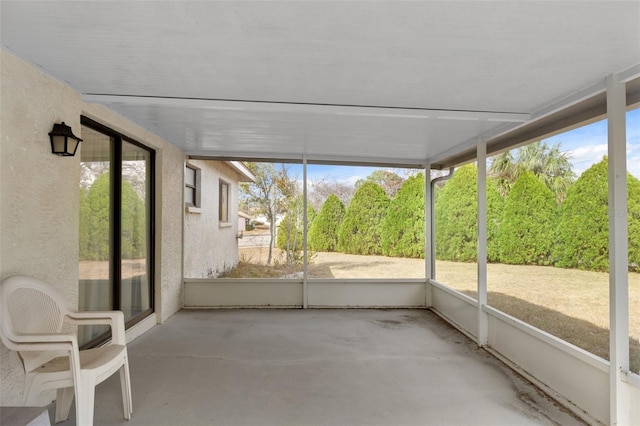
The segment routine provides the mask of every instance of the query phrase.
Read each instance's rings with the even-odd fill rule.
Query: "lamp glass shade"
[[[51,145],[52,153],[61,156],[74,156],[78,146],[82,139],[78,138],[72,133],[72,129],[63,122],[59,124],[54,124],[52,131],[49,133]]]

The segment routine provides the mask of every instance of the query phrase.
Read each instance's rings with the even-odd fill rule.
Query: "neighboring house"
[[[240,211],[238,211],[238,231],[240,232],[245,231],[248,224],[251,218],[251,216],[244,212]]]
[[[185,207],[184,230],[184,278],[200,278],[215,277],[235,266],[238,261],[238,252],[237,237],[239,232],[244,230],[244,222],[242,227],[235,218],[241,217],[238,210],[238,190],[239,182],[250,182],[256,180],[253,174],[241,161],[221,161],[188,159],[185,168]]]

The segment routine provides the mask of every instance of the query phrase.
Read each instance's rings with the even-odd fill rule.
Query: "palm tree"
[[[494,178],[497,184],[500,193],[504,198],[509,193],[511,186],[517,178],[517,170],[512,153],[512,151],[506,151],[492,158],[491,164],[488,171],[490,176]]]
[[[498,155],[493,160],[489,168],[489,174],[496,178],[500,192],[503,196],[507,194],[511,186],[525,169],[532,172],[555,194],[558,204],[563,200],[570,185],[575,181],[576,177],[570,162],[570,154],[560,150],[560,143],[550,146],[546,142],[538,141],[512,151],[508,151]]]

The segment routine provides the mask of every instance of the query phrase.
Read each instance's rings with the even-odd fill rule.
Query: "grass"
[[[605,273],[551,267],[495,264],[488,264],[488,304],[493,307],[605,359],[609,359],[609,275]],[[436,261],[436,280],[477,299],[477,265],[473,263],[464,263]],[[629,327],[630,363],[631,371],[640,372],[640,273],[629,273],[629,302],[630,322]]]
[[[609,359],[609,275],[605,273],[537,266],[488,264],[488,304],[493,307],[605,359]],[[309,269],[310,277],[339,278],[409,278],[424,277],[424,260],[350,255],[335,253],[318,253]],[[472,297],[477,298],[477,264],[436,261],[436,280]],[[274,266],[264,266],[264,252],[254,250],[244,251],[238,267],[226,276],[231,277],[259,277],[276,278],[299,272],[301,268],[290,268],[283,264],[276,250]],[[630,349],[631,371],[640,372],[640,273],[629,273]]]

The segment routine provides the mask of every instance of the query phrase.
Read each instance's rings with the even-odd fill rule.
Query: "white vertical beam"
[[[483,311],[483,306],[487,305],[487,208],[486,185],[486,143],[480,138],[477,144],[477,206],[478,204],[477,217],[478,232],[477,239],[477,291],[478,323],[477,342],[478,346],[486,346],[488,338],[488,320],[486,312]]]
[[[307,246],[308,240],[308,225],[307,208],[308,202],[307,198],[308,194],[307,189],[307,157],[305,153],[303,156],[303,309],[308,308],[308,250]]]
[[[629,351],[628,264],[627,176],[626,153],[626,101],[625,84],[619,81],[619,76],[614,74],[606,78],[607,96],[608,143],[609,248],[610,322],[610,425],[626,424],[630,423],[629,403],[625,385],[622,381],[621,373],[629,370]]]
[[[430,241],[431,245],[430,250],[430,274],[427,278],[436,279],[436,250],[435,207],[435,201],[433,198],[435,195],[435,183],[447,181],[453,177],[455,169],[451,167],[448,175],[438,177],[430,180],[430,200],[429,198],[430,206],[430,213],[429,217],[431,222],[429,231],[431,236]]]
[[[429,280],[434,278],[433,275],[432,262],[431,258],[433,255],[433,240],[434,236],[432,232],[432,222],[433,216],[432,212],[433,204],[431,200],[432,195],[431,174],[431,165],[427,164],[424,168],[425,177],[424,200],[425,237],[425,282],[426,286],[425,297],[425,306],[428,307],[432,306],[431,295],[431,285]]]

